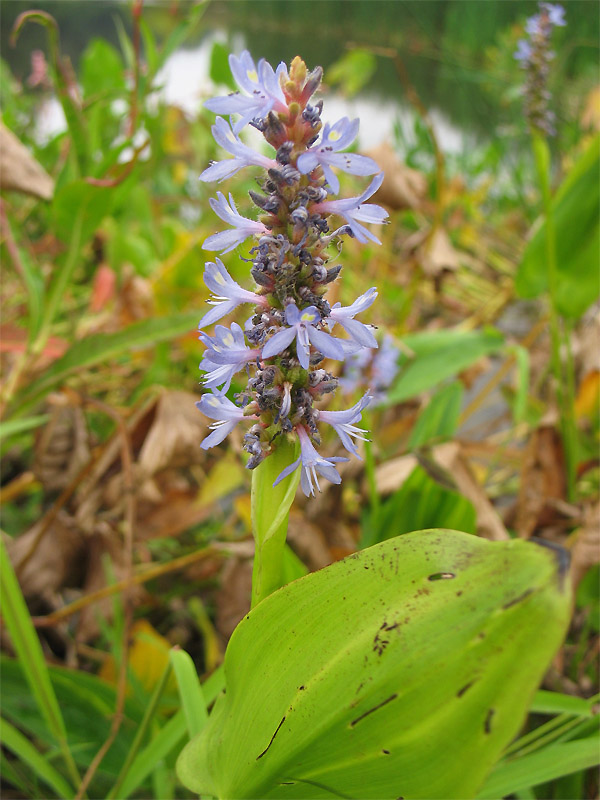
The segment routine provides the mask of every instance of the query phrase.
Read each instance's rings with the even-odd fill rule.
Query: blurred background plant
[[[297,55],[326,69],[328,114],[361,117],[360,149],[379,162],[387,177],[376,198],[392,215],[380,248],[346,245],[342,301],[343,305],[376,283],[381,297],[369,320],[386,331],[389,362],[370,366],[379,401],[366,424],[373,432],[363,464],[346,465],[343,483],[292,511],[286,566],[288,580],[391,536],[428,527],[456,528],[495,540],[536,536],[568,547],[577,591],[572,630],[539,695],[523,739],[512,745],[492,796],[593,797],[598,783],[576,752],[550,748],[595,736],[594,694],[598,679],[598,394],[598,135],[600,124],[597,6],[576,0],[566,3],[568,27],[556,30],[551,76],[557,135],[551,144],[550,185],[557,253],[556,306],[568,323],[574,382],[570,403],[577,432],[570,490],[550,368],[543,228],[536,222],[544,205],[522,111],[522,72],[513,56],[527,17],[537,10],[533,2],[281,2],[241,3],[39,3],[35,12],[22,0],[4,4],[1,37],[1,201],[2,531],[18,585],[5,560],[2,678],[3,790],[17,796],[190,797],[175,781],[174,760],[187,732],[186,704],[209,705],[223,684],[219,667],[228,637],[249,606],[251,565],[249,479],[238,449],[199,450],[208,422],[194,409],[201,352],[195,328],[204,308],[202,241],[216,229],[207,203],[212,190],[196,179],[217,153],[202,100],[231,85],[227,54],[244,48],[274,64]],[[175,644],[185,648],[207,680],[200,691]],[[238,198],[255,183],[242,173],[227,184]],[[346,375],[347,405],[365,391]],[[238,258],[227,263],[235,278],[245,278]],[[351,176],[340,176],[349,191],[357,185]]]

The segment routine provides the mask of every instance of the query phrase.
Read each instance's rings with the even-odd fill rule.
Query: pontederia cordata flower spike
[[[205,730],[185,748],[178,762],[178,774],[185,785],[194,792],[219,798],[304,798],[353,798],[385,800],[444,800],[473,798],[501,753],[520,728],[533,695],[567,628],[571,600],[562,555],[547,547],[520,540],[493,542],[455,531],[440,530],[407,534],[384,542],[289,584],[265,599],[240,624],[232,636],[225,659],[226,693],[219,697]]]
[[[359,176],[375,175],[379,166],[369,157],[341,152],[355,141],[360,121],[344,117],[333,124],[321,123],[322,103],[308,103],[321,81],[321,68],[309,72],[300,58],[275,70],[263,59],[256,65],[247,50],[240,57],[230,56],[230,67],[241,92],[207,101],[206,106],[220,115],[231,115],[232,123],[218,116],[212,130],[217,143],[232,156],[209,166],[200,176],[202,181],[221,181],[246,167],[262,167],[266,172],[260,184],[263,193],[251,191],[249,196],[260,212],[257,221],[240,212],[232,195],[220,192],[209,201],[213,210],[230,228],[210,235],[203,248],[225,254],[253,238],[251,274],[257,286],[254,292],[235,282],[220,259],[206,263],[204,279],[213,294],[209,302],[215,306],[200,321],[201,330],[218,321],[245,302],[255,307],[246,327],[217,325],[214,337],[202,331],[200,337],[207,349],[200,366],[205,373],[203,383],[218,399],[203,398],[198,407],[216,421],[213,432],[202,442],[204,449],[219,444],[244,416],[254,422],[243,443],[250,456],[248,467],[253,469],[276,449],[284,437],[299,444],[299,455],[276,476],[276,484],[300,466],[302,489],[309,495],[319,488],[319,476],[338,484],[341,478],[334,465],[343,458],[324,458],[317,453],[319,419],[333,426],[349,453],[358,455],[353,439],[364,439],[364,432],[355,426],[371,397],[369,393],[349,411],[320,413],[316,404],[337,387],[337,379],[320,365],[325,358],[343,361],[364,349],[378,347],[370,326],[354,318],[371,306],[378,293],[374,286],[346,308],[337,303],[332,307],[324,296],[329,284],[339,276],[340,265],[328,267],[327,245],[349,235],[361,242],[380,242],[365,224],[382,224],[388,215],[380,206],[366,202],[380,186],[384,175],[376,174],[367,189],[355,198],[327,199],[340,189],[335,169]],[[257,152],[240,140],[238,132],[249,123],[262,132],[272,151],[269,157]],[[250,375],[246,389],[231,401],[221,397],[229,388],[234,375],[245,368]],[[332,230],[331,219],[338,216],[346,223]]]

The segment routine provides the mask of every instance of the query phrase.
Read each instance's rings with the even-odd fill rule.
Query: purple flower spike
[[[214,323],[232,311],[239,305],[243,303],[251,303],[268,308],[268,302],[266,298],[253,292],[244,289],[235,281],[231,277],[220,259],[216,258],[216,262],[209,262],[205,263],[204,280],[205,284],[214,294],[207,302],[215,306],[200,321],[199,325],[200,329]]]
[[[302,464],[301,481],[301,486],[305,496],[315,496],[313,481],[319,491],[321,491],[318,480],[317,473],[331,482],[335,484],[341,483],[341,477],[333,464],[340,462],[345,462],[350,459],[342,457],[322,458],[311,442],[308,434],[303,426],[299,425],[296,429],[300,441],[301,453],[299,458],[281,472],[273,484],[274,487],[282,480],[296,470]]]
[[[359,459],[360,457],[352,438],[367,441],[366,432],[354,425],[362,419],[362,411],[369,403],[373,398],[367,394],[350,409],[343,411],[318,411],[317,414],[318,419],[332,426],[338,435],[342,443],[346,450]]]
[[[222,97],[213,98],[205,102],[205,107],[218,114],[241,114],[240,118],[233,127],[235,133],[239,132],[248,122],[255,118],[263,118],[273,109],[284,114],[288,110],[278,78],[285,65],[280,64],[276,73],[264,58],[260,60],[257,68],[248,50],[244,51],[239,59],[231,54],[229,58],[229,63],[234,79],[238,85],[247,95],[235,93]]]
[[[271,337],[265,345],[262,352],[263,359],[268,358],[280,353],[288,347],[296,337],[296,348],[298,359],[303,369],[309,369],[310,353],[310,344],[314,345],[325,357],[340,360],[344,360],[344,351],[340,341],[326,333],[313,327],[321,321],[321,317],[316,307],[311,306],[299,311],[295,303],[286,305],[286,321],[289,327],[281,330]]]
[[[228,391],[233,377],[244,365],[256,359],[260,354],[260,349],[250,349],[245,343],[244,331],[235,321],[230,329],[224,326],[217,325],[215,329],[215,336],[211,337],[202,331],[199,337],[207,348],[199,368],[207,373],[203,379],[204,385],[213,391],[222,385],[221,394]]]
[[[545,2],[540,3],[540,8],[544,10],[548,15],[549,22],[551,25],[561,27],[566,26],[565,11],[564,7],[558,4],[553,4]]]
[[[354,342],[365,348],[377,348],[378,344],[375,338],[371,332],[371,326],[362,323],[354,319],[355,315],[365,310],[371,306],[378,294],[376,287],[372,287],[362,295],[348,307],[342,307],[339,302],[334,304],[326,321],[329,323],[331,330],[337,322],[342,326]]]
[[[233,226],[233,230],[224,231],[210,236],[204,242],[203,249],[210,250],[218,250],[223,254],[232,250],[238,245],[244,242],[249,236],[256,234],[260,235],[271,232],[266,226],[259,222],[241,216],[237,210],[233,197],[229,193],[229,205],[222,192],[217,192],[217,199],[211,197],[209,202],[214,212],[224,221]]]
[[[241,408],[235,406],[233,402],[223,395],[206,394],[196,403],[196,407],[206,416],[217,421],[209,426],[214,431],[201,442],[200,447],[205,450],[220,444],[239,422],[246,416]]]
[[[233,133],[229,124],[222,117],[217,117],[216,121],[211,130],[215,139],[220,146],[235,157],[213,163],[200,175],[199,179],[205,182],[222,180],[233,175],[246,166],[260,166],[267,169],[274,168],[278,166],[276,161],[256,152],[250,147],[246,145]]]
[[[382,173],[376,175],[367,189],[358,197],[335,200],[327,200],[313,205],[311,209],[314,212],[323,212],[329,214],[336,214],[344,218],[349,226],[355,238],[361,243],[365,243],[369,240],[381,245],[381,241],[359,222],[381,224],[385,222],[388,216],[387,212],[378,205],[363,202],[373,195],[381,186],[384,177]]]
[[[359,128],[359,119],[350,121],[346,116],[332,126],[326,123],[323,130],[322,140],[297,158],[297,169],[304,174],[312,172],[318,165],[322,167],[325,177],[333,193],[337,193],[340,187],[338,179],[330,167],[336,167],[347,173],[364,176],[378,172],[380,168],[374,160],[368,157],[356,154],[342,154],[338,152],[350,146],[355,139]]]

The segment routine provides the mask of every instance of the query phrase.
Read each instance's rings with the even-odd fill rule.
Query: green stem
[[[253,533],[255,541],[255,552],[252,581],[252,607],[283,585],[283,557],[288,525],[289,513],[300,478],[300,468],[296,469],[293,473],[274,487],[273,483],[284,469],[298,458],[299,443],[292,444],[281,437],[274,452],[253,471],[251,499]]]
[[[32,346],[32,355],[38,355],[44,349],[50,334],[50,329],[63,298],[64,294],[73,272],[79,260],[82,240],[83,224],[86,209],[80,209],[77,213],[74,220],[67,255],[63,264],[51,284],[38,335]]]
[[[560,355],[561,337],[560,319],[558,309],[558,274],[556,252],[556,238],[550,181],[550,153],[547,141],[544,135],[537,131],[532,131],[532,139],[535,161],[542,192],[544,212],[546,221],[546,252],[548,275],[548,285],[550,313],[551,361],[555,379],[557,399],[560,416],[561,429],[565,451],[567,482],[567,495],[570,501],[574,498],[576,446],[576,432],[573,415],[574,408],[569,396],[569,381],[575,379],[567,375],[572,368],[572,360],[569,340],[564,341],[568,355],[567,360],[571,362],[571,368],[567,364],[565,377]]]
[[[161,697],[165,689],[172,670],[171,663],[168,662],[161,677],[155,687],[150,701],[146,707],[143,718],[138,729],[113,789],[107,794],[107,800],[119,797],[120,789],[128,774],[130,768],[140,748],[154,715]]]
[[[378,514],[381,504],[376,482],[375,467],[375,461],[371,439],[367,439],[364,446],[365,450],[365,469],[369,491],[369,496],[371,508],[374,514]],[[373,431],[371,415],[366,412],[362,414],[365,421],[366,431]]]

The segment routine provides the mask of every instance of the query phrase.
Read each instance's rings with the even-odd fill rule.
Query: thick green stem
[[[564,339],[561,335],[560,319],[558,309],[558,274],[556,252],[556,239],[550,182],[550,153],[545,135],[533,130],[532,136],[534,155],[543,198],[543,202],[546,225],[546,248],[550,318],[552,365],[556,385],[556,389],[565,454],[568,499],[573,501],[575,486],[576,454],[576,429],[574,419],[574,406],[571,389],[574,385],[573,362],[570,350],[571,344],[566,325]],[[563,371],[560,352],[562,337],[567,355],[566,364]]]
[[[255,541],[255,552],[252,582],[252,608],[283,584],[283,557],[288,525],[289,511],[294,498],[300,477],[300,467],[274,487],[273,483],[284,469],[297,459],[299,446],[290,443],[281,437],[274,452],[253,471],[251,500],[253,533]]]

